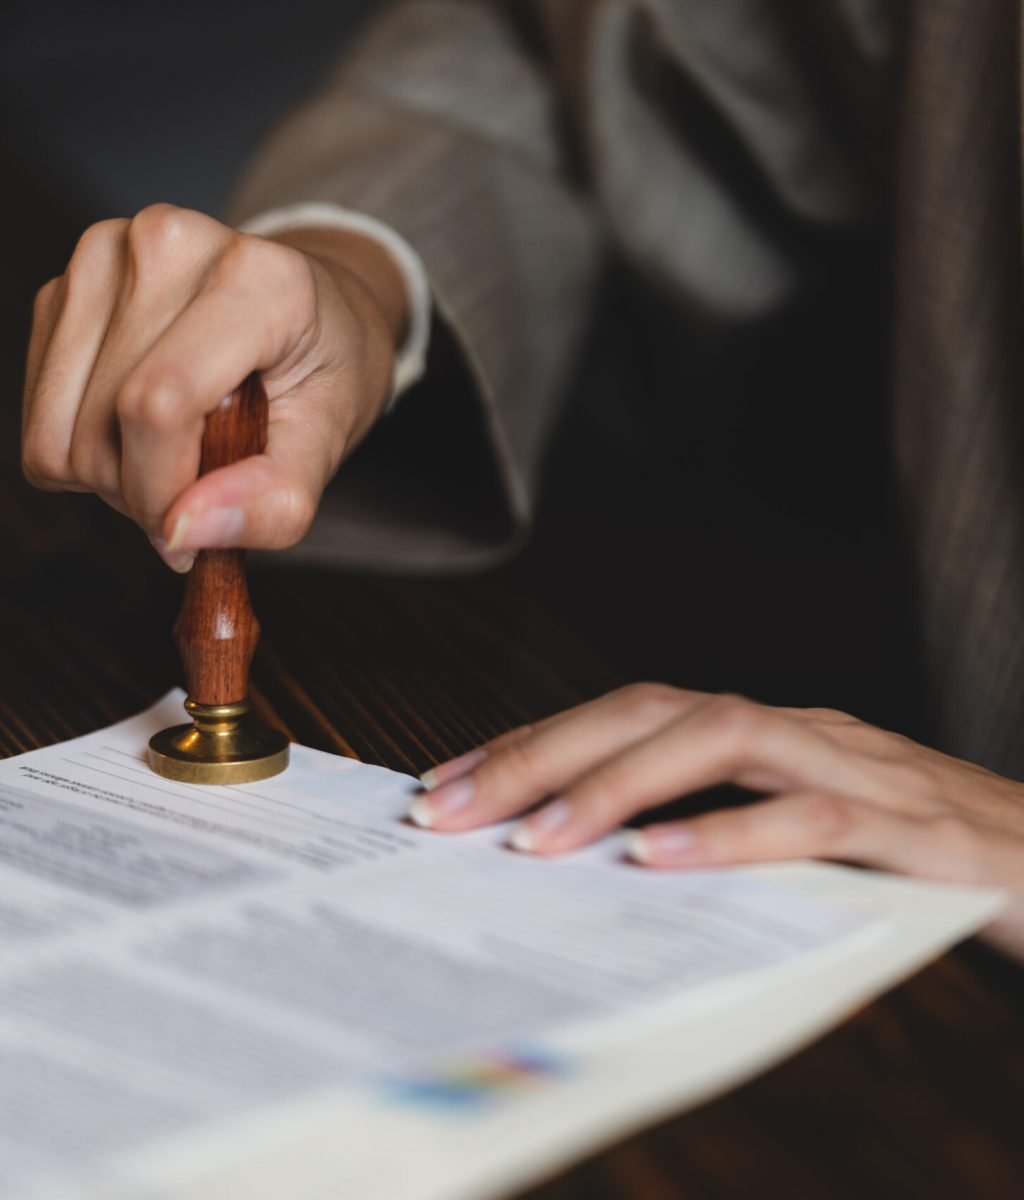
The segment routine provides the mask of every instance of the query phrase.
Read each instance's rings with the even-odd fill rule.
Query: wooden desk
[[[794,1059],[739,1091],[624,1142],[530,1193],[531,1200],[691,1200],[941,1198],[1018,1200],[1024,1193],[1024,973],[974,948],[966,948],[927,970]],[[513,725],[578,701],[619,682],[545,612],[524,582],[509,574],[446,582],[365,579],[317,572],[255,569],[251,588],[265,634],[255,670],[258,703],[303,743],[413,772]],[[169,633],[181,587],[126,522],[103,513],[93,500],[32,495],[4,471],[0,476],[5,552],[0,578],[0,753],[11,754],[85,732],[138,710],[179,679]]]

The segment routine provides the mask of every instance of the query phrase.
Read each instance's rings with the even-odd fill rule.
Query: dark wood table
[[[947,956],[787,1063],[728,1096],[630,1138],[529,1193],[532,1200],[697,1200],[763,1198],[961,1197],[967,1199],[1024,1197],[1024,982],[1020,970],[971,945]],[[549,612],[522,575],[512,571],[449,581],[386,579],[258,566],[251,572],[252,593],[265,630],[254,673],[257,704],[302,743],[412,773],[511,726],[584,699],[620,681]],[[5,547],[0,577],[0,753],[13,754],[89,731],[139,709],[180,679],[169,631],[180,597],[180,582],[158,563],[139,533],[88,498],[31,494],[15,477],[7,446],[0,481]]]

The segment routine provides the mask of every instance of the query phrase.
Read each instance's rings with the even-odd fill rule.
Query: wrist
[[[390,334],[393,351],[397,351],[404,343],[409,331],[410,317],[408,293],[403,276],[387,249],[378,241],[353,230],[312,227],[302,227],[268,235],[269,239],[297,250],[316,261],[324,270],[343,294],[349,292],[353,277],[374,301]]]

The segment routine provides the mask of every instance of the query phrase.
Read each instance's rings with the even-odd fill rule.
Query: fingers
[[[72,461],[72,446],[82,400],[90,380],[117,302],[124,255],[124,237],[127,221],[104,221],[90,228],[81,239],[65,275],[43,288],[37,298],[27,368],[22,449],[23,470],[34,486],[50,489],[103,490],[112,480],[111,464],[116,462],[116,446],[107,427],[102,444],[94,448],[88,463]],[[97,479],[82,479],[77,470],[96,468]]]
[[[536,723],[516,728],[481,746],[426,771],[419,778],[425,792],[436,794],[429,797],[419,796],[408,813],[413,822],[425,828],[443,828],[447,825],[446,812],[461,806],[449,799],[448,785],[469,775],[488,759],[533,739],[543,730],[549,730],[560,724],[577,719],[581,713],[600,701],[592,701],[573,709],[561,712]]]
[[[748,862],[805,858],[860,859],[871,854],[871,848],[898,834],[905,835],[913,820],[901,815],[883,812],[852,799],[824,791],[797,791],[743,808],[706,814],[684,821],[649,826],[641,830],[627,831],[627,844],[630,857],[646,865],[664,867],[721,865]]]
[[[211,230],[226,232],[212,219],[161,204],[142,210],[133,220],[106,220],[90,227],[81,237],[62,280],[60,308],[42,357],[36,349],[44,334],[43,324],[33,333],[25,408],[23,451],[26,475],[39,486],[92,491],[115,500],[115,507],[125,509],[121,488],[121,438],[114,402],[123,379],[189,299],[199,277],[198,266],[208,249]],[[36,314],[47,305],[41,295]]]
[[[647,737],[637,739],[570,779],[553,802],[529,817],[512,835],[509,842],[518,850],[542,854],[557,854],[572,850],[600,837],[638,813],[671,800],[725,783],[756,791],[839,791],[869,804],[910,815],[939,813],[944,807],[936,797],[913,791],[925,777],[911,765],[891,762],[841,744],[832,737],[828,720],[821,725],[735,696],[717,696],[690,703],[677,717]]]
[[[627,833],[628,854],[637,862],[654,867],[705,867],[760,861],[814,858],[845,861],[933,880],[976,884],[997,881],[986,866],[991,857],[984,834],[963,820],[943,813],[922,818],[887,810],[839,794],[822,791],[804,791],[787,794],[741,809],[705,814],[687,821],[652,826]]]
[[[426,791],[433,791],[445,783],[469,773],[487,758],[527,740],[544,731],[563,725],[573,726],[596,711],[601,712],[614,705],[624,709],[636,701],[646,702],[652,692],[676,691],[680,696],[696,700],[710,698],[700,693],[692,693],[653,683],[641,683],[616,690],[528,725],[515,728],[454,759],[439,764],[422,775],[420,779]]]
[[[167,552],[172,532],[164,528],[168,509],[197,477],[204,417],[254,369],[265,369],[283,395],[304,381],[301,369],[288,373],[318,333],[316,290],[309,262],[296,250],[232,232],[205,215],[156,204],[129,221],[103,221],[85,232],[63,278],[43,288],[38,299],[26,373],[23,456],[26,475],[39,486],[94,491],[139,522],[171,565],[187,566],[188,554]],[[231,494],[219,507],[242,510],[209,517],[210,546],[237,544],[248,535],[256,545],[290,545],[310,522],[310,496],[315,502],[345,444],[343,420],[332,422],[323,396],[327,383],[308,379],[302,419],[311,427],[305,432],[297,416],[273,429],[265,463],[211,488]],[[326,365],[321,356],[302,368],[311,375]],[[268,531],[274,512],[282,515],[281,529]],[[203,530],[192,522],[193,541]],[[345,311],[337,319],[344,330]]]
[[[94,491],[140,524],[169,564],[184,571],[199,548],[244,545],[278,549],[293,544],[307,531],[322,491],[346,450],[367,431],[386,401],[394,348],[390,329],[372,291],[339,263],[333,271],[293,248],[230,230],[202,214],[155,204],[129,221],[100,223],[85,233],[64,277],[41,291],[27,363],[23,453],[26,475],[40,486]],[[254,369],[262,372],[272,404],[266,454],[197,482],[204,419]]]
[[[624,688],[529,728],[497,740],[467,762],[448,764],[435,772],[438,785],[425,796],[418,797],[410,811],[410,818],[422,826],[453,831],[500,821],[565,788],[577,777],[709,698],[656,684],[642,684]]]
[[[316,325],[316,300],[311,274],[301,254],[254,238],[233,242],[192,302],[181,312],[125,378],[115,401],[122,435],[122,489],[128,510],[146,531],[158,535],[172,504],[197,477],[205,417],[252,371],[283,367]],[[210,520],[219,531],[206,545],[236,544],[223,521]],[[316,431],[324,445],[334,443],[327,428]],[[319,469],[323,455],[317,452],[314,462]]]
[[[141,211],[124,229],[124,252],[114,307],[78,409],[70,452],[72,469],[78,482],[93,491],[120,495],[122,506],[135,516],[123,490],[124,439],[120,412],[124,384],[182,310],[190,304],[202,275],[203,266],[231,234],[210,218],[166,205],[155,205]],[[154,532],[144,520],[139,522],[150,533]]]
[[[1009,904],[985,935],[1003,949],[1024,957],[1024,839],[1019,822],[1020,786],[830,711],[769,709],[737,697],[715,697],[640,684],[511,733],[427,773],[423,780],[429,794],[417,798],[408,815],[419,824],[448,830],[467,829],[502,818],[554,792],[557,796],[523,822],[509,838],[513,848],[546,855],[569,850],[604,834],[630,815],[676,796],[725,781],[782,794],[747,807],[626,832],[628,853],[637,863],[653,867],[711,867],[758,861],[816,858],[845,861],[929,879],[1005,888]]]
[[[39,373],[55,328],[57,319],[63,302],[64,278],[60,277],[51,280],[40,289],[35,298],[33,309],[33,319],[26,360],[23,402],[23,425],[27,424],[30,406],[34,396]]]
[[[830,785],[851,775],[849,759],[812,727],[738,697],[715,697],[575,780],[553,805],[534,814],[513,833],[511,843],[516,849],[543,854],[565,853],[605,834],[636,813],[684,795],[725,783],[757,788],[770,778],[772,789]]]
[[[563,711],[537,722],[516,728],[453,759],[447,760],[424,772],[419,778],[425,792],[435,792],[448,783],[469,774],[489,757],[530,739],[542,731],[575,719],[596,704],[606,701],[606,697],[601,697],[597,700],[588,702],[573,709]],[[434,824],[429,802],[423,802],[416,808],[421,817],[419,823],[426,827]]]
[[[898,816],[934,818],[951,810],[931,784],[931,768],[914,757],[910,742],[875,730],[875,738],[847,738],[847,729],[860,724],[838,713],[769,708],[736,696],[711,696],[654,685],[637,685],[513,733],[435,770],[423,779],[428,793],[414,801],[409,817],[425,827],[456,831],[503,820],[549,797],[555,798],[528,817],[513,833],[509,843],[520,850],[541,854],[559,854],[601,837],[639,812],[685,795],[728,782],[755,791],[846,795],[871,808],[888,810]]]
[[[281,415],[271,423],[266,452],[205,475],[185,491],[168,511],[163,531],[169,553],[194,552],[200,549],[239,546],[266,549],[281,549],[295,544],[307,533],[333,468],[328,431],[309,421]]]

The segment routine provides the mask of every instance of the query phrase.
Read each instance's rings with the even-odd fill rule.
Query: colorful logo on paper
[[[453,1060],[408,1077],[392,1077],[384,1080],[385,1093],[390,1100],[453,1110],[475,1109],[532,1088],[543,1082],[567,1074],[564,1061],[546,1052],[534,1050],[502,1049]]]

